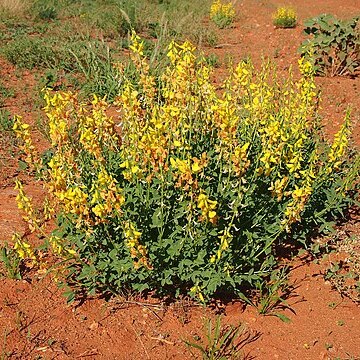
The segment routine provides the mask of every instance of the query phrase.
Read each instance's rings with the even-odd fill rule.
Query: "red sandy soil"
[[[127,298],[114,298],[107,302],[101,299],[87,300],[82,304],[67,305],[61,292],[48,276],[43,278],[30,272],[24,280],[16,281],[4,278],[0,279],[0,359],[194,359],[181,339],[192,340],[194,335],[204,338],[203,317],[215,318],[215,313],[220,311],[223,315],[223,324],[244,324],[246,329],[242,336],[244,357],[250,359],[360,359],[360,316],[359,306],[347,298],[342,298],[323,277],[329,260],[318,264],[308,257],[304,256],[291,262],[292,269],[290,278],[294,288],[287,302],[292,310],[278,308],[273,311],[287,316],[291,322],[283,322],[276,316],[259,315],[256,309],[238,301],[212,308],[205,308],[184,300],[169,305],[158,299]],[[293,0],[291,4],[297,12],[299,25],[294,30],[273,29],[271,15],[278,5],[286,3],[275,0],[243,0],[236,3],[238,18],[233,28],[219,31],[219,48],[204,50],[218,55],[223,66],[216,71],[220,79],[224,73],[226,58],[231,57],[235,62],[248,56],[253,59],[255,66],[259,66],[262,56],[273,59],[282,73],[292,64],[295,68],[298,57],[297,49],[304,37],[302,33],[302,23],[304,19],[324,13],[330,13],[345,18],[360,14],[360,0],[301,0]],[[360,145],[360,77],[354,78],[316,78],[323,100],[321,113],[327,134],[332,136],[343,120],[344,112],[348,105],[353,107],[354,142]],[[16,162],[9,155],[0,166],[0,241],[9,241],[14,230],[24,234],[25,226],[15,204],[16,193],[13,187],[15,177],[19,175]],[[15,77],[13,68],[0,58],[0,71],[4,82],[15,89],[16,98],[7,100],[6,107],[11,113],[17,113],[33,123],[37,116],[32,107],[31,92],[36,82],[30,72],[23,72],[20,81]],[[359,216],[354,215],[344,228],[347,233],[360,236]],[[41,194],[41,186],[32,183],[28,181],[27,190],[31,195],[38,198]],[[3,154],[8,149],[1,149]]]

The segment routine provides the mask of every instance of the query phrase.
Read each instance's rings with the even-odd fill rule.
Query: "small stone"
[[[98,329],[99,325],[99,323],[94,321],[89,327],[89,329],[93,331]]]

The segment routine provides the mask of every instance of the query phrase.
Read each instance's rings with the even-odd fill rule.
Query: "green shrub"
[[[356,17],[347,21],[338,19],[331,15],[322,15],[308,20],[304,24],[306,27],[304,33],[312,37],[304,41],[300,48],[301,56],[305,56],[309,60],[313,62],[317,74],[333,76],[340,75],[354,75],[360,66],[360,33],[358,23],[360,18]]]
[[[264,63],[261,71],[256,73],[250,62],[242,62],[232,70],[220,94],[210,80],[211,71],[203,58],[196,58],[193,45],[171,43],[168,50],[168,65],[162,68],[159,78],[154,78],[149,72],[150,66],[143,53],[144,45],[134,34],[130,48],[137,79],[134,85],[133,78],[124,81],[115,105],[119,112],[119,124],[107,115],[108,105],[96,96],[90,106],[79,104],[76,95],[68,93],[47,94],[45,110],[49,120],[49,129],[52,146],[45,179],[49,197],[45,213],[46,217],[56,214],[57,229],[48,238],[49,249],[62,259],[67,258],[66,280],[74,291],[100,292],[118,292],[127,289],[138,291],[153,291],[161,295],[176,295],[188,293],[202,301],[221,294],[238,294],[270,273],[277,263],[276,248],[299,244],[306,247],[311,233],[327,231],[334,217],[341,216],[353,200],[360,163],[354,162],[348,145],[350,132],[348,115],[331,146],[323,139],[318,122],[317,101],[311,63],[300,60],[301,79],[295,82],[290,76],[284,83],[278,80],[271,65]],[[20,187],[18,199],[33,229],[39,223],[34,217],[34,212]],[[18,119],[14,126],[19,137],[24,138],[24,151],[30,150],[28,126],[24,127]],[[29,154],[27,159],[35,159],[35,154]]]

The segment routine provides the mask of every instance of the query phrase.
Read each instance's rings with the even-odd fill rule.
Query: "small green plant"
[[[322,251],[323,256],[330,253],[326,261],[328,263],[325,275],[325,279],[329,281],[335,290],[336,289],[342,296],[346,296],[356,303],[360,303],[360,256],[359,252],[360,238],[359,236],[347,236],[341,232],[336,232],[330,239]],[[340,259],[330,257],[331,253],[339,254],[339,252],[344,256]],[[329,307],[335,308],[340,304],[330,302]],[[325,261],[325,256],[322,260]]]
[[[5,269],[4,275],[11,279],[16,279],[20,280],[22,278],[20,266],[21,264],[21,258],[19,257],[17,252],[12,248],[6,245],[0,249],[0,260],[3,264]]]
[[[4,106],[4,103],[7,98],[10,98],[14,96],[14,90],[10,88],[6,87],[0,82],[0,107]]]
[[[286,301],[294,287],[289,283],[287,273],[288,269],[286,267],[280,269],[274,270],[270,275],[268,279],[257,279],[254,285],[255,290],[253,296],[250,298],[241,293],[240,297],[250,305],[256,307],[259,313],[263,315],[273,315],[285,322],[289,322],[291,320],[283,314],[276,311],[278,310],[287,309],[291,310]]]
[[[360,264],[358,258],[356,264],[354,258],[349,258],[347,265],[343,262],[335,262],[331,264],[327,271],[325,278],[329,280],[334,288],[341,294],[348,297],[355,302],[360,302]]]
[[[325,343],[325,349],[328,351],[333,348],[333,344],[329,343]]]
[[[4,86],[2,82],[0,82],[0,105],[2,105],[3,99],[10,98],[14,96],[14,90],[11,88]]]
[[[57,11],[55,7],[43,7],[39,12],[38,17],[43,20],[55,20],[57,17]]]
[[[15,135],[12,130],[13,124],[14,124],[14,120],[10,113],[6,110],[0,109],[0,147],[4,149],[7,148],[12,151],[14,145],[16,144],[16,140]]]
[[[45,21],[54,20],[58,17],[57,1],[53,0],[36,0],[32,5],[31,10],[36,20],[47,20]]]
[[[333,16],[324,14],[308,20],[304,24],[306,27],[304,33],[312,37],[303,42],[299,49],[301,56],[305,57],[314,64],[315,70],[317,75],[328,76],[350,76],[355,75],[356,71],[360,68],[360,33],[358,23],[360,17],[355,17],[349,20],[340,20]]]
[[[51,67],[55,65],[56,58],[58,58],[56,52],[51,44],[41,39],[36,37],[25,36],[20,38],[15,39],[4,46],[1,51],[7,60],[13,64],[21,68],[25,68],[30,70],[36,68],[42,68]]]
[[[42,20],[55,20],[57,17],[57,11],[55,7],[49,6],[44,6],[40,8],[36,17]]]
[[[246,340],[240,338],[247,332],[243,325],[235,326],[231,325],[223,326],[221,324],[221,317],[217,316],[214,327],[211,319],[206,319],[204,326],[206,334],[205,337],[206,339],[200,342],[194,342],[186,340],[183,340],[188,347],[194,359],[195,355],[192,351],[193,348],[201,352],[203,360],[222,360],[241,359],[243,357],[240,351]],[[247,339],[249,339],[249,334],[247,334]]]
[[[206,40],[206,44],[210,46],[211,47],[215,47],[218,43],[218,39],[217,35],[215,31],[207,31],[205,39]]]
[[[291,8],[285,7],[279,7],[275,13],[273,15],[273,23],[275,27],[282,28],[294,28],[296,25],[297,20],[297,16],[295,10]]]
[[[216,54],[212,53],[205,57],[205,60],[208,65],[214,68],[216,68],[220,66],[220,63],[219,58]]]
[[[225,4],[220,0],[215,0],[212,4],[210,10],[210,18],[218,27],[222,29],[230,26],[233,22],[235,18],[236,14],[233,3],[230,2]]]
[[[56,90],[64,90],[58,85],[60,76],[59,75],[58,71],[54,69],[47,69],[37,83],[39,83],[39,89],[50,88]]]
[[[10,132],[12,131],[12,127],[14,123],[14,121],[10,113],[6,110],[2,110],[4,109],[0,110],[0,133],[2,134],[6,132]]]

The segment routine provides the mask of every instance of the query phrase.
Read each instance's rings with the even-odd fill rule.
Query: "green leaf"
[[[281,313],[275,313],[274,315],[280,319],[282,321],[286,323],[290,323],[291,321],[292,320],[285,315]]]

